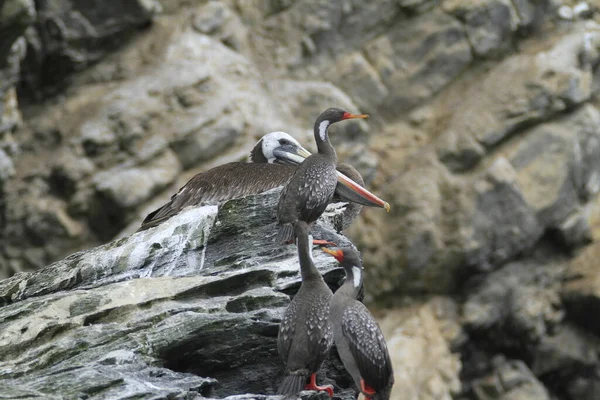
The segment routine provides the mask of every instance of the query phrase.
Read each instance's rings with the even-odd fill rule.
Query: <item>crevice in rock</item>
[[[178,294],[174,299],[179,300],[193,299],[229,295],[238,295],[251,289],[266,286],[271,286],[275,275],[271,270],[256,270],[235,275],[196,287]]]

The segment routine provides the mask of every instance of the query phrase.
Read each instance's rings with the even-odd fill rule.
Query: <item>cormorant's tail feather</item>
[[[276,241],[281,244],[292,243],[294,242],[294,228],[293,224],[285,224],[280,227],[277,237]]]
[[[307,379],[307,376],[303,375],[294,374],[290,374],[285,377],[283,381],[280,385],[278,389],[277,394],[289,396],[296,396],[303,388]]]

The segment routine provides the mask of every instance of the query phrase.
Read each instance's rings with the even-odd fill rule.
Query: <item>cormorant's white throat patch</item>
[[[353,268],[352,266],[353,278],[353,284],[355,288],[359,288],[359,287],[361,283],[361,276],[362,272],[360,268],[355,266]]]
[[[326,121],[322,121],[319,126],[319,134],[322,141],[325,141],[326,139],[327,130],[330,123],[328,120],[324,120]]]
[[[309,249],[308,247],[309,255],[310,259],[313,264],[314,264],[313,254],[312,246],[313,248],[313,236],[309,234],[308,237],[308,241]]]

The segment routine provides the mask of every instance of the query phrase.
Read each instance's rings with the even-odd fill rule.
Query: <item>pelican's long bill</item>
[[[301,147],[290,145],[284,145],[274,149],[273,153],[276,158],[275,163],[284,164],[294,165],[298,165],[302,163],[305,159],[311,155],[309,151]]]
[[[338,180],[338,184],[336,188],[336,193],[345,201],[356,203],[365,206],[383,208],[389,212],[390,208],[389,204],[378,197],[342,173],[337,170]],[[300,165],[311,153],[302,147],[288,145],[284,145],[274,149],[273,153],[276,157],[275,163],[296,165]]]
[[[336,188],[336,192],[342,199],[365,206],[384,208],[388,213],[390,209],[390,205],[366,189],[343,174],[337,171],[338,179],[338,184]]]

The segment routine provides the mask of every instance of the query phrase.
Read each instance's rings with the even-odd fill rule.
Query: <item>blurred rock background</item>
[[[40,268],[69,254],[135,231],[144,216],[165,201],[195,173],[222,163],[244,158],[255,141],[266,132],[284,129],[312,150],[312,123],[325,107],[336,106],[372,114],[368,123],[346,123],[333,127],[332,139],[340,155],[363,172],[370,189],[391,203],[391,214],[370,208],[347,233],[365,256],[368,301],[381,309],[380,319],[396,363],[396,399],[600,399],[599,333],[600,277],[596,267],[600,229],[600,116],[597,93],[600,89],[600,3],[551,0],[296,0],[102,0],[2,0],[0,10],[0,278]]]

